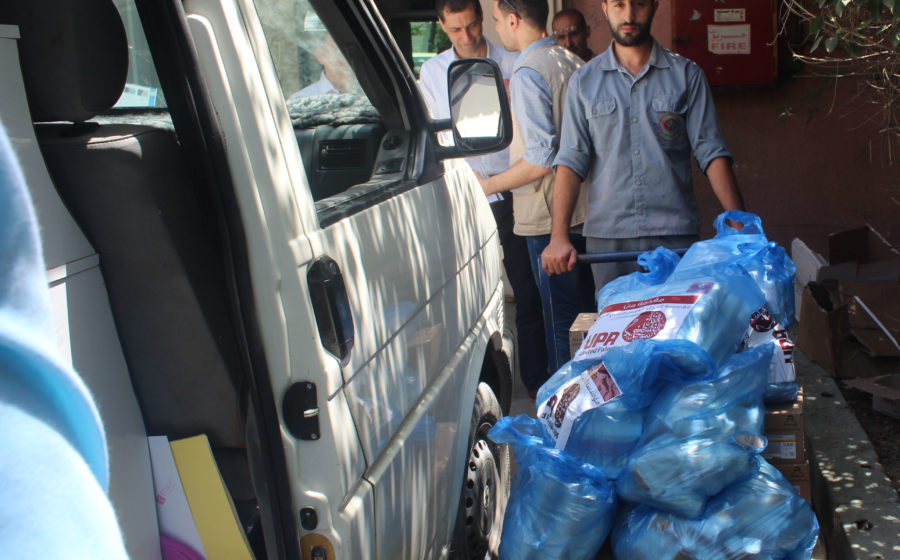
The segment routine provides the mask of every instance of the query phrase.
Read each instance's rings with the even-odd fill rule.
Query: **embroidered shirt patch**
[[[667,142],[671,142],[680,136],[684,127],[684,122],[682,116],[676,113],[665,113],[660,117],[658,125],[658,135],[660,139]]]

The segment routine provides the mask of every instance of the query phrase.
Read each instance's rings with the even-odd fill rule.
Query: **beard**
[[[644,24],[636,22],[628,22],[621,24],[635,26],[639,29],[635,34],[628,36],[623,35],[610,24],[610,30],[616,43],[626,47],[643,45],[650,37],[650,33],[653,16]]]

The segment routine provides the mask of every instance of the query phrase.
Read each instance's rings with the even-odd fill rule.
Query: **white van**
[[[0,116],[13,141],[37,206],[61,346],[95,394],[108,435],[111,458],[111,496],[133,559],[161,557],[147,435],[166,435],[172,440],[205,433],[253,552],[259,558],[391,558],[482,557],[496,551],[510,477],[509,451],[486,438],[487,430],[509,406],[512,386],[510,341],[504,339],[500,249],[491,212],[470,168],[455,158],[502,149],[510,140],[509,112],[496,67],[485,60],[459,66],[452,81],[455,120],[487,124],[457,135],[456,147],[439,147],[435,133],[454,123],[430,121],[411,73],[372,0],[1,0],[0,5]]]

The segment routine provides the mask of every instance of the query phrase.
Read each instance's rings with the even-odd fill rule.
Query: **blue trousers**
[[[521,379],[527,390],[536,391],[549,378],[547,349],[541,298],[531,270],[530,259],[526,239],[513,233],[512,196],[506,195],[504,199],[491,204],[504,254],[504,267],[515,297],[515,319],[517,335],[516,345]]]
[[[548,351],[548,362],[551,372],[555,372],[570,360],[569,339],[569,329],[579,313],[596,311],[596,303],[594,297],[594,285],[590,267],[585,265],[578,265],[570,272],[560,275],[548,276],[541,267],[540,255],[549,242],[550,234],[537,236],[527,236],[527,241],[533,274],[541,296]],[[585,237],[572,233],[569,238],[579,253],[585,253]]]

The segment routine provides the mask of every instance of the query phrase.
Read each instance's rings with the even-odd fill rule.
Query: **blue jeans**
[[[490,204],[494,214],[503,251],[503,262],[515,299],[515,317],[517,337],[516,344],[521,379],[527,390],[536,392],[549,377],[545,329],[541,307],[541,298],[531,270],[530,259],[526,239],[513,233],[512,197],[507,194],[503,200]]]
[[[549,242],[550,234],[526,237],[532,270],[541,296],[548,350],[548,366],[553,373],[570,360],[569,339],[569,329],[579,313],[596,311],[593,280],[589,266],[577,264],[573,270],[565,274],[549,276],[541,268],[540,255]],[[585,238],[577,234],[570,234],[570,240],[579,253],[585,253]]]

